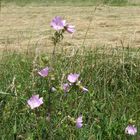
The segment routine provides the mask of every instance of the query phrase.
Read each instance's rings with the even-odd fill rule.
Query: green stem
[[[36,129],[38,140],[40,140],[39,135],[39,134],[38,127],[39,129],[38,123],[37,116],[38,118],[37,114],[37,110],[34,110],[35,120],[36,125]]]
[[[54,59],[56,48],[56,43],[54,43],[53,52],[52,51],[52,56]]]

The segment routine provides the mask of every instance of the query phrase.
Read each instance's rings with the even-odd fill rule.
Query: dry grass
[[[76,26],[77,31],[72,38],[68,36],[70,35],[66,35],[66,39],[62,42],[67,49],[71,46],[71,48],[81,47],[91,18],[93,18],[90,28],[86,37],[85,45],[90,47],[94,47],[98,45],[118,46],[118,47],[122,45],[126,46],[135,47],[140,47],[140,7],[108,7],[106,6],[97,8],[96,13],[93,13],[95,7],[53,7],[42,7],[28,6],[24,7],[10,6],[2,7],[0,18],[0,48],[15,49],[19,49],[23,50],[24,49],[38,47],[42,48],[46,47],[51,48],[51,40],[50,38],[53,32],[49,25],[52,18],[57,15],[64,17],[68,21],[72,24]]]

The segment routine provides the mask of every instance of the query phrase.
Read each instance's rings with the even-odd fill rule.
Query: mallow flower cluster
[[[79,79],[80,74],[73,73],[75,74],[70,73],[67,77],[67,81],[68,79],[69,83],[64,83],[62,86],[63,91],[65,92],[69,92],[70,88],[70,86],[71,86],[76,83],[78,82],[78,77]],[[29,99],[28,99],[27,103],[30,108],[33,109],[37,108],[43,104],[43,97],[40,97],[39,99],[39,95],[34,95]],[[45,68],[39,71],[38,73],[40,76],[44,78],[48,76],[50,68],[49,70],[49,67],[45,67]],[[83,126],[83,122],[81,114],[76,120],[76,122],[75,120],[76,126],[77,128],[81,128]],[[51,90],[53,92],[57,91],[58,90],[54,87],[52,87]]]
[[[75,85],[79,87],[80,89],[81,90],[85,93],[89,91],[87,88],[83,87],[80,81],[79,80],[80,74],[74,73],[70,73],[69,75],[68,73],[67,79],[68,83],[64,83],[62,86],[62,88],[65,93],[70,91],[70,88]]]

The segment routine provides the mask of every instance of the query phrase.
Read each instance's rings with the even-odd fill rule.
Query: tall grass
[[[130,119],[135,120],[135,125],[140,129],[140,108],[139,110],[140,102],[140,50],[136,48],[135,49],[129,48],[105,48],[96,47],[96,48],[86,51],[82,55],[79,53],[75,55],[71,56],[63,52],[60,54],[56,54],[56,59],[55,63],[51,61],[49,54],[41,55],[37,55],[33,53],[28,54],[12,53],[5,52],[1,55],[0,68],[0,122],[0,136],[2,140],[8,140],[16,138],[18,139],[39,140],[45,140],[47,139],[52,140],[103,140],[119,140],[138,139],[140,132],[135,136],[127,136],[124,132],[125,128],[128,124]],[[48,99],[49,85],[50,79],[44,80],[37,75],[37,71],[45,66],[51,66],[53,63],[54,77],[53,86],[57,88],[56,92],[52,93],[52,100],[51,104],[52,108],[51,113],[51,132],[49,127],[49,123],[46,119],[46,112],[48,104],[47,97]],[[73,72],[80,73],[80,81],[89,89],[89,93],[83,93],[77,89],[73,88],[69,93],[65,94],[59,90],[60,82],[65,81],[62,77],[66,78],[67,74]],[[34,112],[27,107],[27,101],[33,93],[37,93],[44,97],[45,103],[44,105],[36,110],[37,118],[34,113]],[[84,126],[78,130],[75,126],[66,116],[70,116],[75,118],[82,113]]]

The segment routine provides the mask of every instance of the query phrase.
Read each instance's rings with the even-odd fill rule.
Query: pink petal
[[[125,130],[125,133],[131,135],[135,135],[137,132],[137,128],[133,125],[128,125]]]
[[[33,95],[27,102],[28,104],[31,108],[32,109],[39,107],[42,103],[43,105],[43,100],[42,96],[39,100],[39,95]]]
[[[82,116],[79,116],[76,120],[76,124],[77,128],[81,128],[83,126],[82,122],[83,124]]]
[[[74,33],[75,31],[75,26],[69,25],[66,26],[66,31],[69,33]]]
[[[48,76],[49,70],[49,68],[47,67],[38,72],[39,75],[43,77],[44,77]]]
[[[52,28],[53,28],[57,31],[64,29],[65,24],[66,26],[66,21],[64,20],[62,20],[62,18],[58,16],[56,16],[51,22],[51,24],[50,24]]]
[[[69,82],[73,83],[77,82],[78,79],[80,75],[78,74],[71,74],[73,73],[69,74],[67,78]]]

